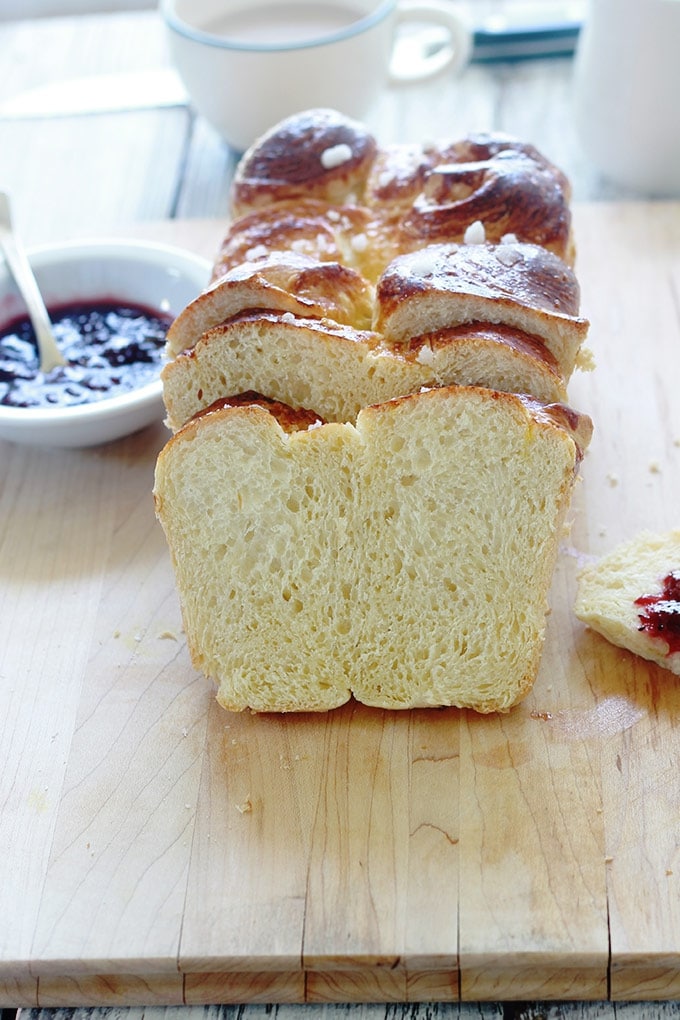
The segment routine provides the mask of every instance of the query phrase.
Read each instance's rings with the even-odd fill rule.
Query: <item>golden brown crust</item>
[[[316,427],[324,423],[323,419],[315,412],[304,408],[294,408],[287,404],[262,395],[254,391],[248,391],[244,393],[222,397],[212,403],[207,407],[197,412],[180,431],[201,418],[235,409],[248,408],[258,408],[263,410],[274,417],[283,430],[288,433],[304,431],[311,427]]]
[[[593,421],[588,415],[579,412],[564,403],[543,403],[528,395],[523,394],[518,397],[537,421],[551,423],[568,433],[574,441],[577,451],[577,467],[582,459],[591,441],[593,432]]]
[[[425,244],[463,241],[468,227],[479,220],[484,226],[486,242],[498,243],[507,235],[513,235],[517,240],[541,245],[567,261],[571,261],[571,214],[563,191],[557,184],[555,175],[524,154],[507,149],[485,161],[445,164],[435,168],[426,178],[422,191],[400,221],[398,229],[398,246],[402,251],[413,250]]]
[[[192,347],[205,331],[247,309],[276,309],[319,318],[326,317],[361,328],[370,326],[373,308],[373,292],[368,282],[355,271],[337,262],[320,262],[307,256],[289,252],[273,252],[265,258],[235,266],[203,292],[180,313],[167,333],[166,350],[170,358]]]
[[[396,252],[380,223],[367,208],[358,206],[334,205],[315,199],[301,199],[296,201],[286,201],[272,207],[249,213],[233,222],[223,240],[213,271],[213,279],[218,279],[242,263],[250,263],[265,259],[273,252],[295,252],[323,262],[334,261],[352,268],[373,282]]]
[[[374,415],[393,414],[400,405],[416,400],[427,399],[435,401],[446,401],[448,392],[454,389],[484,394],[483,399],[513,409],[517,415],[528,416],[541,426],[556,428],[570,436],[576,449],[575,465],[578,466],[591,440],[594,425],[588,415],[581,413],[562,403],[545,403],[529,395],[490,390],[476,386],[457,387],[441,386],[430,389],[423,389],[415,394],[408,394],[362,410],[364,417]]]
[[[546,246],[571,264],[574,257],[569,204],[570,190],[567,177],[534,147],[504,134],[474,134],[456,142],[394,145],[379,149],[372,134],[362,125],[330,110],[310,110],[283,121],[253,145],[238,166],[232,190],[232,213],[237,217],[283,205],[313,202],[334,206],[364,206],[363,232],[372,234],[370,248],[379,247],[383,265],[368,277],[374,278],[394,255],[442,241],[462,241],[467,227],[478,219],[485,224],[488,240],[499,241],[504,234],[514,234],[521,240]],[[286,226],[267,239],[267,220],[259,237],[254,239],[255,221],[246,225],[256,246],[272,247],[284,243],[289,230],[291,242],[308,243],[312,235],[289,218]],[[315,255],[337,236],[326,221],[319,236],[319,249],[301,248]],[[341,244],[339,260],[355,265],[351,252]]]
[[[388,267],[378,283],[377,296],[381,320],[397,304],[414,294],[435,290],[453,295],[462,294],[483,298],[492,302],[511,301],[520,305],[578,319],[580,300],[580,289],[575,274],[560,259],[539,246],[528,244],[440,244],[396,258]]]
[[[349,203],[359,201],[363,192],[366,179],[377,149],[376,140],[365,126],[331,110],[313,109],[287,118],[256,142],[240,161],[232,188],[232,211],[235,216],[280,201],[301,198],[314,198],[333,203]]]
[[[381,335],[371,330],[360,330],[350,325],[341,323],[328,318],[317,318],[274,310],[260,309],[250,309],[236,315],[204,333],[200,339],[200,344],[208,344],[213,333],[248,323],[265,323],[278,326],[300,327],[352,343],[361,343],[370,348],[376,348],[381,345],[383,339]],[[185,352],[179,357],[194,356],[194,349]]]
[[[425,186],[428,179],[439,167],[455,164],[478,163],[493,160],[502,153],[530,161],[552,178],[556,187],[562,191],[568,203],[570,196],[570,187],[567,177],[534,147],[509,136],[498,133],[477,133],[457,141],[438,144],[434,143],[421,145],[409,144],[385,146],[377,152],[366,186],[366,204],[372,207],[392,207],[406,211],[416,199]]]
[[[481,387],[463,387],[470,390],[484,389],[489,399],[521,408],[538,423],[558,428],[570,435],[577,449],[577,462],[581,460],[592,438],[593,424],[589,416],[576,411],[566,404],[542,402],[529,395],[488,391]],[[306,430],[324,424],[324,420],[315,412],[305,408],[293,407],[284,402],[267,397],[255,391],[246,392],[220,398],[195,414],[186,424],[181,431],[199,418],[233,409],[258,408],[272,415],[284,431],[289,433]],[[421,399],[425,390],[418,393],[406,394],[366,410],[376,413],[391,413],[401,404]],[[441,386],[428,391],[434,400],[446,400],[447,392],[453,387]]]
[[[570,183],[566,175],[537,149],[532,145],[506,134],[500,133],[479,132],[472,134],[448,147],[446,151],[452,155],[454,162],[477,162],[491,159],[502,153],[511,153],[528,158],[548,172],[563,191],[567,200],[571,197]]]
[[[487,322],[502,323],[539,337],[557,360],[560,374],[565,382],[569,380],[588,330],[588,322],[578,315],[580,298],[578,282],[573,271],[559,257],[539,246],[519,243],[489,244],[433,244],[393,260],[377,282],[373,327],[394,344],[407,343],[413,337],[466,323]]]

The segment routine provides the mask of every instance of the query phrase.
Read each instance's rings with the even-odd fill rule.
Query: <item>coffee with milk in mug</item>
[[[202,27],[205,31],[228,38],[231,42],[261,45],[303,44],[331,35],[348,27],[362,18],[362,11],[353,6],[340,3],[323,4],[298,2],[282,4],[268,2],[252,4],[246,9],[212,19]]]
[[[363,121],[384,89],[395,83],[421,82],[445,71],[454,73],[466,64],[471,48],[472,32],[454,6],[442,0],[420,0],[416,6],[407,0],[250,0],[159,0],[168,35],[171,56],[193,106],[237,152],[245,150],[270,127],[286,117],[312,107],[328,107]],[[433,54],[424,43],[419,54],[410,52],[408,61],[399,60],[399,49],[395,46],[397,26],[438,26],[444,44]]]

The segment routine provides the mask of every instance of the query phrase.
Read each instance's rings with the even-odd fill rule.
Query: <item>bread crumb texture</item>
[[[353,696],[366,704],[390,708],[454,705],[489,712],[508,709],[526,694],[535,679],[543,641],[548,588],[579,453],[569,432],[546,415],[536,416],[519,397],[476,388],[453,387],[428,390],[360,411],[356,424],[328,423],[314,429],[286,431],[265,407],[228,407],[198,417],[173,437],[157,459],[155,505],[170,546],[193,663],[218,683],[218,700],[227,710],[320,711],[337,707]]]
[[[642,532],[618,546],[598,561],[584,568],[579,575],[575,611],[576,617],[614,644],[680,675],[680,652],[672,651],[668,641],[642,627],[640,615],[642,607],[635,601],[646,596],[661,593],[664,579],[673,571],[680,571],[680,528],[663,533]],[[680,603],[665,606],[671,617],[677,619],[680,614]]]

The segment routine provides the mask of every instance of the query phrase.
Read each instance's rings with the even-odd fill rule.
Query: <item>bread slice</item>
[[[680,528],[666,533],[656,534],[644,531],[619,546],[596,563],[583,569],[579,576],[575,612],[577,618],[612,642],[680,676]]]
[[[566,400],[565,387],[551,355],[539,341],[511,328],[490,325],[468,326],[427,335],[393,349],[377,333],[356,330],[325,319],[298,318],[289,312],[253,311],[241,315],[204,333],[195,346],[166,365],[161,373],[168,426],[175,432],[192,416],[226,394],[251,390],[293,406],[311,408],[328,421],[355,421],[360,408],[414,392],[427,385],[481,385],[500,390],[528,392],[549,403]]]
[[[433,371],[415,360],[384,348],[378,335],[369,331],[361,331],[324,319],[299,318],[289,313],[257,311],[241,315],[203,334],[194,347],[163,367],[163,394],[169,427],[175,432],[192,416],[225,395],[251,390],[292,406],[312,409],[327,421],[354,421],[361,407],[414,391],[433,381]]]
[[[590,421],[564,409],[480,388],[444,386],[360,410],[355,424],[328,423],[258,398],[221,402],[194,418],[170,440],[158,458],[155,481],[156,510],[170,547],[192,661],[218,684],[218,701],[229,710],[279,711],[327,711],[354,696],[366,704],[388,708],[455,705],[483,712],[506,711],[527,693],[535,679],[544,636],[546,601],[561,528],[581,454],[590,437]]]
[[[567,401],[566,387],[556,360],[540,338],[503,324],[483,321],[463,324],[414,337],[406,344],[391,344],[383,337],[383,345],[394,353],[413,358],[421,365],[430,368],[434,381],[439,385],[457,384],[483,386],[500,391],[530,394],[538,400],[547,403],[558,403]]]
[[[358,272],[336,262],[322,262],[305,254],[275,251],[262,258],[234,266],[186,306],[173,322],[166,336],[166,356],[171,358],[194,346],[199,337],[209,329],[247,309],[282,310],[306,316],[325,317],[360,328],[369,328],[373,313],[373,288]]]
[[[540,338],[557,362],[560,373],[568,382],[588,331],[588,322],[579,316],[580,289],[573,271],[557,256],[537,245],[516,243],[482,244],[434,244],[414,253],[397,257],[388,266],[377,283],[373,327],[393,343],[404,342],[415,336],[471,322],[490,322],[508,325]]]

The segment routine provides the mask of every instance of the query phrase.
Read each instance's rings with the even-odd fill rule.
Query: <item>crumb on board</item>
[[[250,797],[248,797],[241,803],[236,805],[237,810],[242,814],[252,813],[253,808],[252,803]]]
[[[577,357],[577,367],[582,371],[587,372],[594,371],[596,364],[594,354],[589,348],[583,347],[579,351]]]
[[[660,464],[656,461],[652,461],[649,465],[649,469],[650,473],[655,474],[661,474],[661,468]]]
[[[158,634],[158,638],[161,640],[172,640],[177,641],[178,639],[177,635],[174,631],[170,630],[165,630]]]

